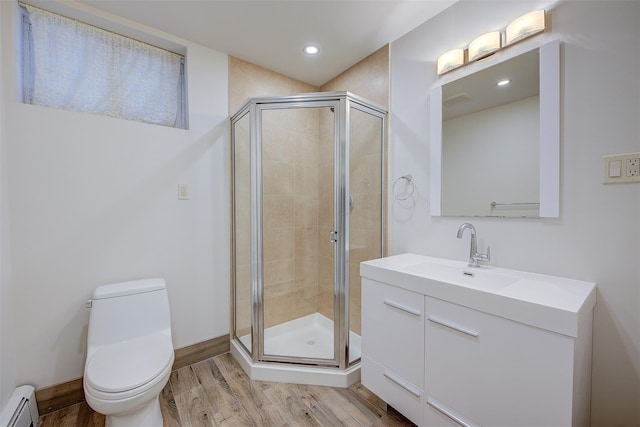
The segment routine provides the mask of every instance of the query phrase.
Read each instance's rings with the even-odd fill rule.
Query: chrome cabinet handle
[[[457,331],[473,337],[479,337],[479,332],[474,331],[458,325],[454,323],[429,316],[428,315],[428,320],[432,322],[440,325]]]
[[[332,243],[337,243],[338,240],[337,239],[338,232],[335,230],[331,230],[330,233],[329,242]]]
[[[417,397],[421,397],[422,391],[413,386],[403,379],[389,371],[384,371],[383,376],[402,388]]]
[[[428,397],[427,402],[428,406],[429,405],[439,412],[446,416],[458,424],[463,427],[473,427],[472,425],[464,421],[458,416],[451,411],[443,407],[439,403],[432,399]]]
[[[407,306],[398,303],[387,299],[384,299],[384,304],[416,316],[420,316],[422,313],[419,311]]]

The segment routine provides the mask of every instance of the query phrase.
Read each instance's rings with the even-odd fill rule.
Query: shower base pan
[[[266,329],[264,333],[265,349],[266,354],[282,356],[291,356],[295,364],[295,357],[310,358],[333,359],[333,321],[318,313],[309,315]],[[338,387],[347,387],[360,380],[360,366],[359,362],[345,370],[328,367],[320,367],[273,362],[255,362],[247,355],[242,346],[250,347],[250,335],[246,335],[237,340],[231,340],[231,354],[240,364],[249,377],[254,380],[283,382]],[[359,360],[361,353],[360,336],[350,331],[350,344],[351,360]]]

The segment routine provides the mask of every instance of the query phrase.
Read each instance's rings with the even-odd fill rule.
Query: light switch
[[[188,186],[185,184],[179,184],[178,187],[178,199],[181,200],[187,200],[189,199]]]
[[[621,175],[622,161],[620,160],[613,160],[609,162],[609,177],[620,177]]]

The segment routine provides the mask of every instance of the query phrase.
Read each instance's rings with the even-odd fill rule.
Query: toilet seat
[[[104,399],[120,399],[141,393],[153,386],[160,379],[170,372],[174,357],[174,353],[170,339],[165,334],[155,334],[117,343],[99,348],[87,363],[85,375],[85,386],[91,388],[91,393]]]

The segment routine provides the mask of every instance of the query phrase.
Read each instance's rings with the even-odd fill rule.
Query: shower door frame
[[[262,111],[310,108],[334,108],[333,134],[334,160],[334,226],[340,236],[340,226],[337,221],[339,216],[338,200],[336,196],[336,182],[339,182],[340,166],[336,161],[338,160],[338,149],[342,142],[339,136],[344,125],[340,119],[344,104],[342,100],[332,99],[319,99],[308,97],[304,95],[298,95],[293,97],[286,96],[273,98],[261,99],[254,104],[255,111],[253,124],[256,130],[252,135],[257,139],[252,143],[255,153],[255,167],[251,170],[256,172],[255,180],[252,179],[252,187],[256,189],[256,194],[252,196],[252,211],[256,213],[252,225],[256,231],[252,244],[252,259],[260,260],[256,266],[256,279],[252,295],[256,297],[256,301],[252,305],[256,328],[260,332],[253,336],[252,346],[258,350],[254,354],[254,361],[267,362],[278,362],[333,367],[339,367],[338,336],[342,316],[336,303],[336,273],[334,268],[334,325],[333,338],[334,344],[333,359],[315,358],[269,354],[265,353],[264,333],[265,329],[264,322],[265,305],[264,300],[264,278],[263,267],[264,263],[263,246],[263,226],[262,203],[263,196],[262,161]],[[333,254],[335,266],[340,258],[340,245],[335,245]]]
[[[386,256],[386,243],[387,191],[387,121],[387,110],[383,107],[356,95],[346,92],[344,121],[345,121],[344,133],[340,137],[345,140],[342,152],[344,157],[343,164],[343,185],[341,189],[341,201],[343,210],[344,232],[345,240],[342,246],[344,251],[343,263],[341,263],[344,285],[340,290],[336,289],[336,294],[341,291],[345,293],[339,301],[343,304],[342,311],[345,318],[339,339],[343,345],[340,357],[340,368],[347,368],[360,362],[360,358],[349,362],[350,348],[349,334],[350,330],[350,261],[351,193],[351,146],[352,142],[351,133],[351,110],[354,109],[379,118],[381,127],[380,132],[380,194],[380,257]]]
[[[386,192],[387,188],[386,169],[386,109],[367,100],[347,92],[326,92],[249,99],[231,118],[231,139],[232,172],[235,159],[235,124],[248,113],[250,124],[250,171],[251,241],[251,352],[237,336],[236,321],[235,244],[235,223],[232,232],[233,323],[232,335],[254,362],[276,362],[344,369],[358,363],[360,358],[349,363],[349,305],[346,300],[349,295],[349,210],[350,142],[350,109],[356,109],[381,119],[381,220],[380,229],[381,257],[386,253]],[[268,355],[264,353],[264,314],[262,184],[262,111],[269,110],[301,108],[319,108],[324,107],[334,108],[334,226],[338,241],[334,245],[334,359],[309,358],[294,356]],[[232,212],[235,212],[235,177],[232,173]]]

